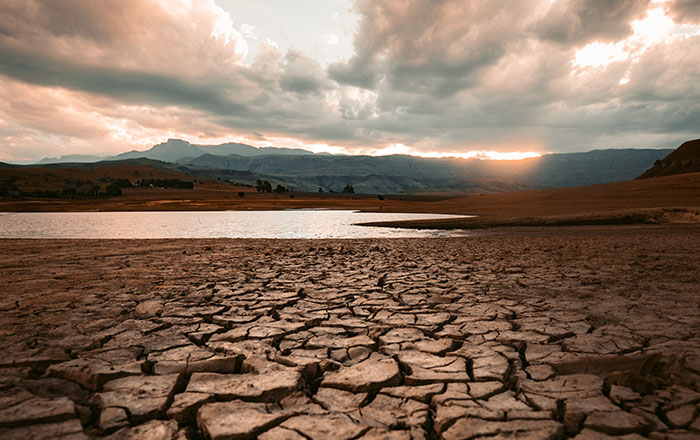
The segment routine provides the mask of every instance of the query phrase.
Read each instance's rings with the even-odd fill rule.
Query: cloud
[[[671,0],[668,5],[668,9],[671,17],[678,23],[687,23],[696,24],[700,23],[700,3],[696,0]]]
[[[494,2],[471,0],[356,0],[353,10],[360,18],[353,38],[354,54],[348,59],[328,65],[312,55],[293,49],[283,53],[274,41],[257,36],[255,23],[234,27],[235,11],[226,12],[212,0],[103,0],[86,3],[78,0],[5,0],[0,6],[0,160],[77,152],[102,154],[149,146],[171,136],[199,142],[232,139],[254,143],[280,139],[293,146],[321,145],[328,151],[388,151],[397,145],[428,153],[479,150],[520,151],[578,151],[604,147],[670,147],[685,137],[697,137],[697,122],[700,118],[700,91],[698,86],[700,50],[697,1],[676,0],[660,3],[647,0],[505,0]],[[251,53],[245,39],[255,40],[255,50]]]
[[[285,91],[289,91],[301,94],[317,94],[326,89],[332,88],[318,63],[310,58],[296,51],[289,51],[285,57],[283,71],[280,80],[280,85]]]
[[[624,38],[632,33],[631,21],[644,15],[650,4],[650,0],[559,0],[553,2],[543,18],[535,22],[534,29],[541,37],[564,44],[576,44],[580,45],[595,41],[605,42],[616,41]]]

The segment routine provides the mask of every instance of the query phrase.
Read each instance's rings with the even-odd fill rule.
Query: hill
[[[437,220],[428,220],[401,222],[382,222],[381,226],[435,229],[468,229],[504,226],[556,226],[654,223],[700,223],[700,172],[649,179],[636,180],[589,186],[457,197],[430,203],[431,212],[457,214],[471,214],[477,217]]]
[[[106,197],[111,197],[125,193],[144,195],[155,187],[156,192],[165,188],[211,190],[233,190],[232,185],[184,173],[176,169],[176,165],[145,159],[132,159],[121,161],[106,161],[86,164],[80,163],[61,163],[36,166],[6,166],[0,163],[0,197],[25,198],[64,199]]]
[[[663,159],[656,161],[652,167],[639,176],[640,179],[689,173],[700,172],[700,139],[685,142]]]
[[[320,187],[327,191],[340,191],[346,185],[352,185],[357,192],[390,194],[433,191],[456,193],[496,192],[501,190],[530,189],[588,185],[633,179],[656,160],[666,155],[670,150],[629,150],[595,150],[587,153],[551,154],[542,157],[515,161],[502,161],[448,158],[436,159],[402,155],[382,156],[287,156],[271,155],[248,157],[238,155],[218,156],[208,154],[177,162],[185,167],[205,167],[211,169],[246,171],[282,179],[296,189],[310,191]],[[493,186],[497,180],[502,183]]]

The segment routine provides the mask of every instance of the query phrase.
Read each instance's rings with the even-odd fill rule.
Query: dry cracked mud
[[[501,236],[442,239],[342,240],[168,240],[97,241],[83,240],[0,240],[0,273],[3,289],[0,305],[0,438],[5,439],[240,439],[468,439],[472,438],[521,439],[700,439],[700,228],[668,227],[556,228],[543,233],[526,230],[507,231]]]

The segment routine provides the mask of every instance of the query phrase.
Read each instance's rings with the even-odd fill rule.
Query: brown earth
[[[0,199],[0,211],[108,211],[141,210],[257,210],[306,208],[351,209],[381,212],[413,212],[476,215],[478,218],[392,223],[391,226],[437,228],[478,228],[498,226],[516,226],[635,223],[676,221],[689,222],[697,221],[700,204],[700,172],[680,175],[605,184],[593,186],[479,195],[465,197],[417,196],[385,196],[383,201],[372,195],[320,194],[309,193],[285,194],[261,194],[250,188],[241,188],[210,182],[191,190],[148,188],[126,189],[122,197],[98,200],[22,200]],[[245,191],[243,199],[237,195],[239,191]]]
[[[272,439],[551,438],[601,439],[688,439],[700,437],[700,258],[700,225],[665,225],[650,226],[505,229],[468,238],[357,240],[0,240],[0,278],[4,283],[0,309],[0,438],[66,438],[213,439],[250,438]]]
[[[139,180],[146,179],[176,179],[190,181],[195,181],[196,185],[204,190],[218,190],[237,191],[238,187],[205,178],[196,177],[172,170],[160,169],[145,165],[109,166],[95,164],[95,168],[81,167],[42,167],[38,166],[0,167],[0,181],[10,179],[16,179],[16,184],[21,190],[29,192],[40,190],[57,191],[64,187],[67,179],[86,181],[90,181],[100,184],[104,188],[109,182],[100,182],[100,178],[121,179],[127,179],[134,183]]]

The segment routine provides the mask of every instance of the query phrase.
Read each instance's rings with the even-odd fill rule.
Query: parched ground
[[[669,226],[512,229],[470,238],[365,240],[49,240],[0,240],[0,347],[0,438],[18,439],[101,437],[143,439],[239,439],[350,439],[467,438],[688,439],[700,437],[700,226]]]

